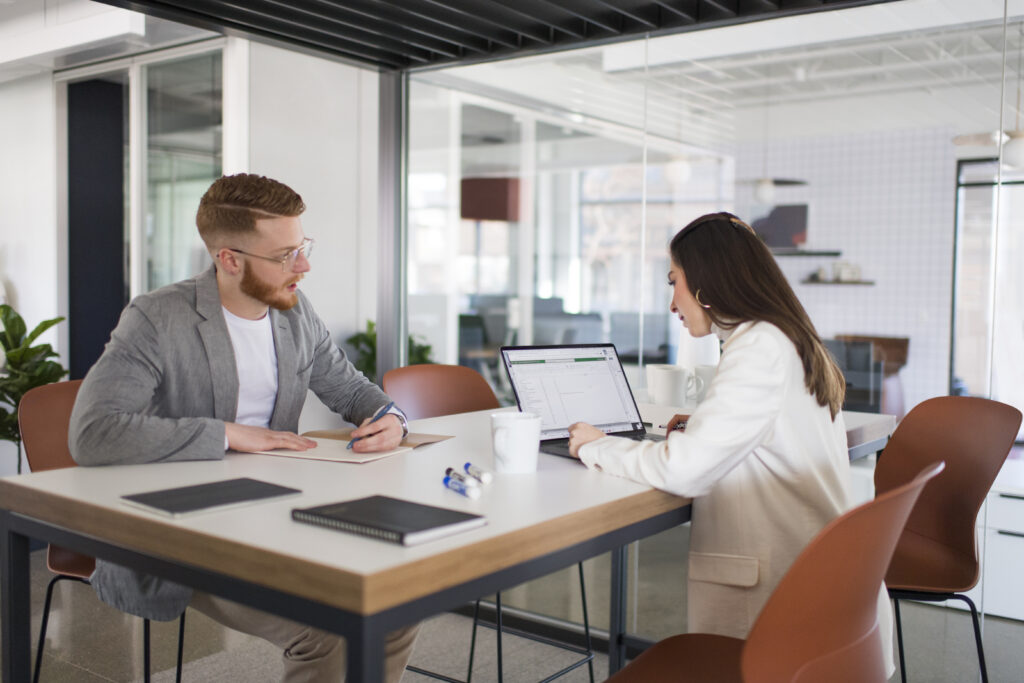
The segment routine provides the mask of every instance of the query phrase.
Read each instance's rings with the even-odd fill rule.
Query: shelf
[[[849,280],[845,281],[833,280],[817,280],[806,279],[801,280],[801,284],[822,285],[874,285],[875,281],[863,280]]]
[[[816,250],[793,248],[784,248],[776,247],[770,249],[774,256],[796,256],[819,257],[839,257],[842,253],[838,250]]]

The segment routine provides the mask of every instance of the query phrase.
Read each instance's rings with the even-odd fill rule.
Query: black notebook
[[[297,521],[364,535],[405,545],[412,545],[428,541],[486,524],[486,519],[480,515],[415,503],[380,495],[308,508],[292,510],[292,517]]]
[[[130,495],[122,496],[125,503],[151,511],[175,517],[188,514],[232,507],[258,502],[267,499],[301,494],[300,490],[248,478],[238,478],[222,481],[153,491]]]

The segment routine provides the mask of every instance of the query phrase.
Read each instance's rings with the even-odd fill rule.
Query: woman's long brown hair
[[[822,342],[808,316],[767,247],[748,225],[729,212],[701,216],[679,231],[672,240],[670,250],[673,261],[684,271],[686,283],[691,293],[697,294],[711,320],[722,329],[730,329],[745,321],[765,321],[778,327],[794,344],[803,365],[805,385],[821,406],[828,406],[833,420],[841,409],[845,394],[845,379]]]

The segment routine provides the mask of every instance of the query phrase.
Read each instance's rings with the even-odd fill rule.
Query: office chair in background
[[[385,392],[406,414],[409,420],[499,408],[500,404],[486,380],[476,371],[462,366],[423,364],[392,369],[384,375],[382,385]],[[496,595],[495,605],[496,621],[498,681],[503,681],[502,642],[503,631],[575,652],[585,656],[545,679],[550,681],[586,663],[589,667],[590,681],[594,682],[593,665],[593,653],[587,610],[583,565],[579,562],[578,567],[583,612],[586,649],[581,649],[517,630],[503,629],[500,591]],[[473,627],[466,683],[471,682],[480,604],[478,599],[474,608]],[[420,674],[448,681],[456,680],[409,665],[408,669]]]
[[[82,380],[71,380],[42,386],[32,389],[23,396],[18,408],[19,427],[26,457],[31,471],[38,472],[77,466],[68,449],[68,434],[71,412]],[[87,584],[96,564],[93,557],[50,544],[47,550],[47,567],[54,575],[47,588],[37,650],[33,682],[38,683],[53,590],[58,581],[69,580]],[[150,682],[150,622],[146,618],[143,623],[144,681]],[[181,682],[185,613],[180,617],[176,682]]]
[[[878,596],[885,572],[910,511],[926,483],[942,470],[942,463],[935,463],[922,470],[914,479],[839,517],[824,528],[799,555],[765,604],[746,640],[711,634],[682,634],[659,641],[611,678],[607,683],[773,683],[883,683],[887,680],[878,621]]]
[[[1002,403],[975,397],[950,396],[930,399],[916,406],[901,421],[878,459],[874,476],[876,495],[880,495],[907,481],[920,467],[941,460],[946,462],[947,471],[926,488],[912,512],[897,546],[885,578],[889,594],[894,602],[901,674],[902,680],[907,681],[899,605],[901,599],[935,602],[956,599],[966,603],[971,612],[982,681],[988,680],[977,610],[971,598],[962,594],[977,585],[980,569],[976,540],[976,520],[981,507],[1016,438],[1022,417],[1018,410]]]

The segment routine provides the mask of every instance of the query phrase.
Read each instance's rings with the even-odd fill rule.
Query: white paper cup
[[[492,445],[494,456],[494,470],[499,473],[527,473],[536,471],[538,460],[541,424],[541,418],[533,413],[502,412],[491,414]]]

